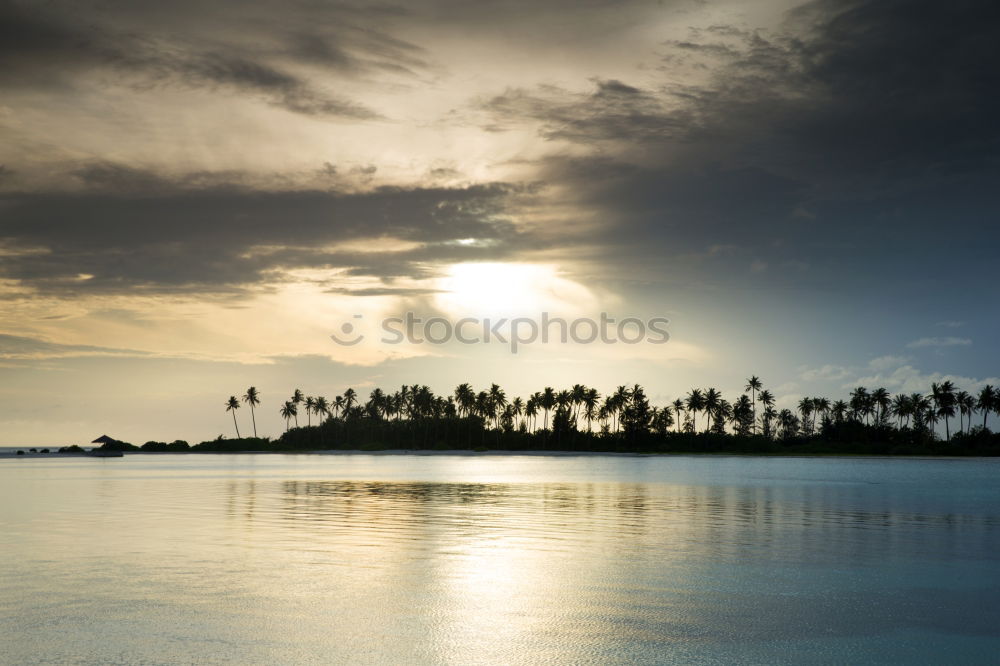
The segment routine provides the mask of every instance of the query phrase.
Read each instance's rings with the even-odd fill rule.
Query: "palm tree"
[[[583,398],[584,411],[584,415],[587,422],[587,428],[588,432],[592,431],[591,424],[598,412],[600,396],[599,392],[594,388],[588,388]]]
[[[491,410],[495,419],[495,427],[499,430],[499,418],[503,411],[507,403],[506,395],[502,388],[497,384],[493,383],[490,388],[489,393],[489,397],[491,404]]]
[[[345,414],[357,401],[357,394],[353,388],[348,388],[343,395],[344,408]]]
[[[305,400],[305,406],[307,417],[307,425],[311,427],[311,416],[314,410],[315,406],[315,401],[312,396],[308,396]]]
[[[295,389],[292,396],[291,401],[296,407],[296,416],[295,414],[296,427],[298,427],[297,416],[297,411],[298,405],[302,403],[304,399],[303,393],[299,389]]]
[[[259,393],[255,387],[250,386],[243,397],[243,401],[249,405],[251,409],[252,420],[254,433],[255,439],[257,435],[255,424],[255,420],[254,407],[260,404]]]
[[[782,409],[777,415],[778,423],[781,429],[781,436],[785,438],[794,437],[797,433],[799,425],[799,420],[790,409]]]
[[[238,424],[236,418],[235,410],[240,409],[240,404],[235,396],[230,396],[226,404],[226,412],[232,412],[234,422],[234,426],[236,430],[237,438],[241,439],[238,428]]]
[[[939,384],[937,383],[932,383],[932,399],[935,405],[937,411],[937,415],[944,418],[946,429],[946,441],[950,441],[949,418],[955,416],[955,395],[953,382],[949,381],[945,381]]]
[[[771,415],[770,419],[772,420],[777,416],[777,412],[774,409],[775,398],[769,390],[762,389],[758,396],[758,401],[765,407],[765,413],[770,413]],[[762,428],[763,434],[766,436],[770,436],[770,426],[768,422],[767,428]],[[762,421],[762,427],[764,424]]]
[[[511,416],[515,424],[515,429],[519,429],[517,423],[524,411],[524,402],[520,396],[516,396],[509,406],[511,412]]]
[[[607,404],[609,415],[614,419],[616,432],[621,431],[621,417],[622,413],[627,406],[627,402],[629,398],[629,391],[626,386],[622,385],[616,388],[612,395],[608,399]]]
[[[679,398],[674,400],[672,404],[676,417],[677,431],[680,432],[681,430],[682,413],[684,409],[684,401]]]
[[[756,399],[756,391],[762,390],[762,381],[756,376],[752,376],[748,379],[744,390],[751,392],[752,423],[751,428],[752,434],[755,434],[756,422],[756,413],[755,409]]]
[[[834,423],[842,423],[845,419],[849,409],[848,403],[843,400],[837,400],[832,405],[831,409],[833,416]]]
[[[545,411],[543,430],[548,430],[548,418],[549,412],[556,404],[556,393],[552,387],[545,387],[541,394],[541,399],[538,405]]]
[[[808,435],[811,431],[810,422],[809,418],[813,412],[814,404],[813,400],[810,398],[802,398],[798,404],[798,409],[802,417],[801,422],[803,425],[803,431]]]
[[[831,409],[831,404],[830,399],[823,397],[813,399],[814,407],[814,414],[813,429],[815,430],[816,423],[815,420],[817,415],[822,415],[823,423],[827,422],[829,413]]]
[[[754,413],[754,406],[752,400],[744,392],[736,401],[732,407],[732,420],[736,434],[743,436],[753,433]]]
[[[909,417],[912,413],[912,403],[909,396],[902,394],[898,394],[893,397],[890,407],[890,413],[897,418],[897,429],[902,429],[903,425],[903,419]]]
[[[583,405],[587,392],[587,387],[581,384],[575,384],[570,391],[570,395],[573,406],[573,412],[572,417],[574,422],[578,420],[580,406]]]
[[[881,425],[886,412],[890,406],[890,393],[884,388],[876,388],[871,395],[872,405],[877,408],[875,419],[876,425]]]
[[[762,414],[762,434],[766,437],[771,438],[771,423],[778,417],[778,413],[775,408],[772,399],[772,404],[767,404]],[[762,391],[762,396],[765,391]]]
[[[456,387],[454,393],[455,401],[466,417],[470,416],[475,403],[475,393],[469,383],[463,383]]]
[[[697,413],[705,409],[705,397],[700,389],[695,388],[690,391],[686,399],[686,409],[691,415],[692,420],[696,419]]]
[[[985,430],[987,426],[987,419],[990,411],[997,411],[1000,406],[1000,390],[994,389],[993,385],[986,385],[981,390],[977,402],[977,407],[983,414],[983,429]]]
[[[932,411],[932,402],[930,398],[919,393],[912,393],[909,397],[912,408],[912,415],[914,427],[921,429],[929,422],[928,416]],[[933,420],[936,424],[936,415]]]
[[[530,421],[530,425],[528,427],[529,431],[534,431],[536,426],[536,420],[537,412],[539,408],[538,393],[531,395],[526,402],[524,412],[526,421]]]
[[[863,417],[867,426],[867,417],[870,412],[871,401],[871,397],[866,387],[857,387],[852,392],[850,398],[850,406],[853,417],[858,420]]]
[[[722,399],[721,394],[714,388],[708,388],[705,394],[703,408],[706,413],[706,433],[710,427],[709,421],[713,418],[720,408]]]
[[[326,417],[329,417],[330,411],[330,406],[327,400],[324,396],[319,396],[314,399],[313,410],[320,420],[319,425],[323,423]]]
[[[286,421],[286,434],[289,429],[289,420],[297,415],[297,409],[296,404],[290,400],[285,402],[279,411],[281,415]]]
[[[344,397],[338,394],[335,398],[332,404],[332,408],[334,412],[334,418],[338,417],[342,410],[346,409],[346,403]]]
[[[956,394],[956,403],[960,411],[960,419],[962,415],[968,418],[963,430],[962,422],[960,421],[960,432],[968,432],[971,428],[971,423],[972,417],[976,408],[976,399],[966,391],[962,390]]]

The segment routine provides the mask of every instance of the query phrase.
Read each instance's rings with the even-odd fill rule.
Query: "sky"
[[[294,389],[331,398],[351,386],[361,393],[419,383],[448,394],[461,381],[480,389],[496,381],[512,396],[582,383],[606,393],[619,385],[643,384],[654,404],[664,404],[696,387],[716,387],[732,400],[756,374],[786,408],[805,396],[843,397],[856,385],[928,393],[931,382],[949,379],[970,392],[1000,381],[996,251],[998,243],[1000,5],[965,0],[547,1],[412,0],[401,4],[294,0],[0,2],[0,445],[79,444],[104,433],[132,442],[209,439],[233,433],[225,399],[259,388],[258,433],[276,437],[285,427],[278,410]],[[436,336],[462,318],[600,320],[669,320],[667,341],[529,342],[515,351],[501,340],[387,343],[383,321],[407,316],[438,319]]]

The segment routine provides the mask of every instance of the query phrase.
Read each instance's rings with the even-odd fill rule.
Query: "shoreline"
[[[351,449],[320,449],[296,451],[285,450],[275,451],[248,450],[244,451],[194,451],[180,452],[158,451],[125,451],[123,457],[140,456],[238,455],[347,456],[361,455],[376,456],[407,456],[430,457],[443,456],[466,457],[486,457],[490,456],[509,457],[542,457],[561,458],[584,457],[640,458],[644,457],[773,458],[895,459],[906,460],[991,460],[997,458],[992,456],[950,456],[819,453],[751,453],[729,452],[633,452],[509,450],[441,449],[391,449],[373,450]],[[0,459],[48,459],[81,458],[108,459],[87,453],[29,452],[26,448],[23,455],[18,455],[15,449],[10,451],[0,451]]]

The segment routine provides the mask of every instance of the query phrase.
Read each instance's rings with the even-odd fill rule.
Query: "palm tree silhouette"
[[[736,401],[732,407],[732,417],[733,423],[736,433],[740,435],[753,434],[754,418],[753,400],[744,393]]]
[[[455,400],[462,413],[467,417],[471,415],[475,402],[475,393],[470,384],[463,383],[456,387],[454,394]],[[404,385],[403,390],[407,388]]]
[[[775,399],[772,393],[766,389],[761,389],[758,395],[758,400],[764,407],[766,412],[770,410],[772,421],[776,416],[776,412],[773,410]],[[770,436],[770,427],[768,423],[768,428],[762,428],[762,431],[765,436]],[[762,427],[764,424],[762,420]]]
[[[974,397],[966,391],[962,390],[957,393],[955,398],[960,414],[960,432],[968,432],[971,428],[971,422],[973,414],[976,408],[976,401]],[[962,417],[967,417],[967,424],[963,428]]]
[[[955,416],[955,401],[954,384],[950,381],[945,381],[939,384],[937,383],[932,383],[932,399],[935,405],[937,412],[936,416],[943,417],[946,429],[946,441],[950,441],[949,418]]]
[[[990,411],[997,411],[1000,406],[1000,390],[996,389],[991,385],[985,385],[980,392],[977,401],[977,407],[983,414],[983,429],[985,430],[987,425],[987,421]]]
[[[307,425],[311,426],[311,416],[313,412],[315,404],[314,398],[311,396],[305,397],[305,409],[307,416]]]
[[[771,423],[778,417],[778,413],[772,404],[768,404],[765,408],[762,414],[762,434],[766,437],[771,437]]]
[[[587,431],[592,432],[592,422],[597,416],[599,408],[600,394],[594,387],[586,389],[583,397],[584,417],[587,422]]]
[[[871,410],[871,397],[866,387],[856,387],[850,396],[850,406],[854,418],[860,420],[862,417],[867,425],[867,416]]]
[[[683,419],[684,402],[681,398],[677,398],[672,403],[674,411],[676,418],[677,432],[680,433]]]
[[[540,394],[536,392],[528,399],[525,405],[525,418],[531,422],[527,429],[531,432],[536,431],[537,421],[537,413],[540,406]]]
[[[498,384],[494,383],[490,386],[489,394],[489,398],[491,406],[490,410],[495,420],[495,426],[499,429],[499,418],[503,411],[507,403],[505,392]]]
[[[714,388],[710,388],[705,391],[703,408],[706,414],[706,433],[710,427],[710,422],[721,407],[721,394]]]
[[[353,405],[357,403],[357,394],[353,388],[348,388],[343,395],[343,400],[344,404],[343,408],[345,413],[349,411]]]
[[[831,409],[833,416],[834,423],[842,423],[845,419],[849,410],[849,404],[843,400],[837,400],[832,405]]]
[[[286,421],[286,433],[289,429],[289,420],[297,415],[297,405],[291,400],[285,402],[279,411],[281,415]]]
[[[756,434],[756,391],[762,390],[762,381],[755,375],[748,378],[744,391],[751,391],[752,421],[751,430],[753,434]]]
[[[324,396],[319,396],[314,399],[313,406],[313,410],[319,419],[319,424],[322,424],[330,414],[330,406],[327,400]]]
[[[236,418],[235,410],[240,409],[240,404],[235,396],[230,396],[226,404],[226,412],[232,412],[234,422],[234,426],[236,430],[237,438],[241,439],[238,428],[238,424]]]
[[[840,445],[860,427],[871,430],[864,443],[883,445],[897,441],[879,430],[894,429],[908,434],[898,440],[904,445],[936,439],[934,425],[944,419],[946,439],[950,441],[950,419],[958,413],[960,434],[972,433],[976,409],[984,413],[984,430],[991,412],[998,410],[1000,396],[992,385],[981,388],[978,400],[965,391],[957,391],[951,381],[932,384],[929,396],[918,393],[890,396],[885,389],[854,388],[848,402],[820,397],[802,397],[796,408],[775,410],[775,397],[764,388],[754,389],[730,402],[716,389],[692,389],[687,396],[662,406],[651,405],[642,386],[621,386],[602,399],[596,390],[579,383],[564,391],[548,387],[525,400],[517,396],[510,398],[496,382],[477,394],[468,383],[460,384],[449,397],[437,395],[426,385],[405,386],[391,394],[374,387],[366,401],[359,406],[355,390],[349,388],[331,404],[323,397],[304,396],[299,404],[295,394],[279,408],[290,439],[307,443],[328,441],[326,431],[344,440],[360,435],[366,443],[412,438],[414,448],[429,443],[448,446],[462,430],[459,419],[466,419],[470,447],[475,429],[485,438],[490,430],[500,444],[502,436],[510,435],[511,448],[547,447],[549,437],[573,450],[616,450],[650,444],[664,451],[684,450],[683,433],[756,437],[758,424],[765,439],[823,437],[811,443]],[[307,428],[324,427],[324,435],[298,440],[297,414],[303,401],[309,417]],[[255,407],[261,403],[257,389],[251,386],[241,400],[251,406],[255,438]],[[226,412],[232,412],[237,438],[241,436],[235,411],[241,404],[235,395],[226,402]],[[538,410],[545,411],[544,429],[537,429]],[[704,429],[698,430],[697,419],[703,411],[706,420]],[[756,402],[762,404],[762,415],[756,418]],[[317,426],[312,426],[311,415],[317,415]],[[856,425],[844,429],[845,419]],[[705,440],[711,451],[716,442]],[[667,440],[648,439],[655,434]]]
[[[519,430],[519,424],[517,423],[524,411],[524,403],[521,397],[517,396],[509,405],[511,413],[511,416],[514,422],[514,428]]]
[[[886,388],[876,388],[871,395],[872,404],[877,409],[876,413],[875,424],[880,425],[884,417],[890,406],[890,395]]]
[[[812,431],[810,417],[813,413],[814,405],[813,399],[803,397],[798,404],[798,410],[802,417],[800,423],[804,425],[803,429],[807,434]]]
[[[297,415],[297,411],[298,405],[304,401],[304,396],[301,390],[295,389],[292,396],[290,401],[296,408],[296,416],[295,414],[296,427],[298,427]]]
[[[897,429],[903,429],[903,419],[906,418],[908,419],[912,412],[912,405],[909,396],[902,394],[898,394],[893,397],[890,407],[890,413],[897,418]]]
[[[255,387],[251,386],[247,390],[243,397],[243,401],[250,406],[254,433],[254,437],[257,438],[257,433],[255,423],[255,418],[254,407],[260,404],[259,393]]]
[[[541,393],[541,397],[539,405],[545,412],[543,430],[548,430],[548,421],[549,411],[556,406],[556,393],[552,387],[545,387]]]
[[[705,409],[705,397],[700,389],[695,388],[690,391],[686,399],[686,409],[691,414],[692,422],[696,419],[697,413]]]
[[[776,416],[781,432],[782,437],[788,438],[796,435],[798,431],[800,423],[798,419],[790,409],[782,409]],[[772,412],[774,408],[770,408]]]

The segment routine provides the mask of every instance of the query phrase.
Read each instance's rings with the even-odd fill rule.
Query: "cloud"
[[[354,193],[312,189],[262,189],[221,182],[200,183],[197,177],[168,178],[131,168],[102,165],[81,171],[84,191],[0,194],[4,215],[0,230],[0,247],[5,247],[0,277],[49,293],[129,293],[137,288],[149,293],[234,291],[282,280],[282,275],[296,269],[340,270],[379,277],[426,275],[434,263],[505,257],[528,241],[510,219],[507,207],[520,188],[502,183],[454,187],[381,187]],[[484,241],[473,245],[457,242],[470,237]]]
[[[564,139],[579,142],[614,140],[639,141],[646,139],[676,136],[684,131],[689,120],[686,114],[670,110],[661,99],[648,92],[614,79],[605,80],[594,79],[594,91],[587,93],[575,93],[553,86],[542,86],[535,90],[510,89],[499,95],[480,102],[479,107],[487,113],[487,124],[493,129],[503,129],[507,123],[528,120],[540,122],[540,135],[548,139]]]
[[[560,205],[604,222],[590,227],[592,244],[621,249],[624,260],[666,255],[684,276],[694,268],[676,261],[723,239],[750,249],[761,264],[788,269],[757,272],[757,283],[826,289],[835,281],[847,292],[874,280],[901,297],[910,288],[912,266],[939,264],[937,289],[947,291],[985,279],[988,255],[980,240],[997,236],[988,212],[1000,205],[993,183],[999,175],[993,146],[1000,140],[1000,93],[991,84],[990,56],[1000,38],[1000,7],[968,1],[952,2],[816,1],[795,9],[780,28],[767,31],[725,26],[693,31],[690,39],[665,41],[661,69],[647,68],[638,78],[592,79],[590,92],[550,84],[510,88],[476,103],[488,128],[534,127],[539,137],[558,144],[539,164],[542,179],[551,185]],[[704,265],[698,274],[731,285],[737,278],[734,261],[722,266]],[[940,220],[951,219],[962,231],[940,252]],[[679,79],[679,65],[709,77]],[[808,265],[809,276],[794,267]]]
[[[0,333],[0,359],[9,360],[35,360],[57,358],[71,358],[101,356],[132,357],[151,356],[149,352],[135,350],[88,345],[63,344],[55,343],[32,337],[9,335]]]
[[[892,367],[883,367],[866,375],[860,375],[851,382],[843,384],[844,390],[855,386],[878,387],[883,387],[895,393],[926,393],[930,392],[932,384],[951,380],[959,390],[965,390],[971,393],[979,391],[983,386],[1000,384],[1000,378],[993,376],[981,378],[936,372],[932,373],[923,372],[913,365],[907,363]]]
[[[909,348],[944,347],[963,346],[968,346],[972,344],[972,340],[967,338],[953,337],[926,337],[915,340],[905,345]]]
[[[209,11],[193,3],[177,2],[165,17],[153,3],[139,2],[117,6],[113,12],[98,4],[55,2],[35,6],[6,0],[0,3],[0,78],[9,89],[56,90],[74,88],[81,75],[91,75],[88,84],[104,89],[130,85],[135,93],[163,87],[190,88],[258,98],[267,103],[297,114],[368,121],[381,115],[361,103],[325,88],[313,70],[334,71],[339,77],[353,77],[376,71],[408,75],[425,65],[416,46],[381,32],[373,22],[385,14],[376,7],[367,12],[343,6],[320,7],[311,3],[300,15],[293,4],[219,2]]]
[[[805,381],[830,381],[839,380],[849,376],[850,372],[848,368],[838,365],[829,364],[816,368],[804,369],[800,374],[800,378]]]

